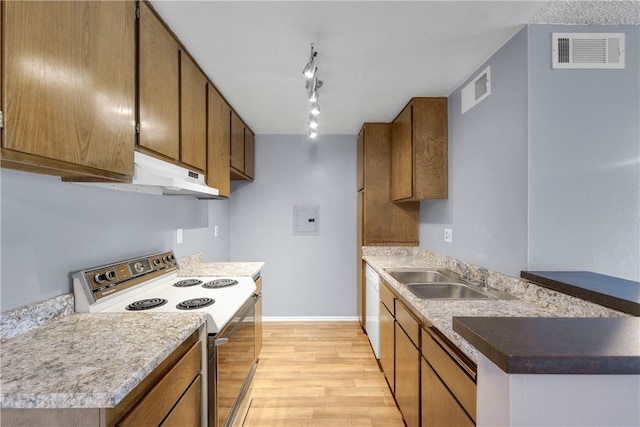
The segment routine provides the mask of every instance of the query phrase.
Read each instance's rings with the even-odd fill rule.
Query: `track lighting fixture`
[[[309,59],[303,70],[303,73],[306,79],[305,85],[310,103],[310,112],[308,125],[310,138],[316,138],[318,134],[317,132],[317,128],[319,124],[317,115],[318,116],[320,112],[320,108],[318,102],[318,90],[322,87],[323,83],[318,77],[318,69],[316,64],[317,58],[317,52],[314,47],[314,43],[311,43],[311,51]]]
[[[311,43],[311,51],[309,60],[305,66],[303,70],[303,73],[307,79],[311,79],[314,75],[316,71],[315,60],[317,53],[314,49],[314,45],[315,44]]]
[[[319,124],[316,116],[312,114],[309,115],[309,120],[308,125],[310,129],[315,129],[318,127],[318,123]]]
[[[320,114],[320,107],[318,102],[316,101],[315,101],[311,103],[311,111],[310,109],[311,114],[316,115],[316,116]]]

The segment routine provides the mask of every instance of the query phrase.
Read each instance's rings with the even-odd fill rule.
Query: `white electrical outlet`
[[[219,233],[219,231],[218,226],[214,226],[214,237],[218,237]]]
[[[183,229],[181,228],[177,228],[176,235],[176,243],[178,244],[182,244],[183,242]]]
[[[444,242],[451,243],[452,243],[452,238],[453,230],[450,228],[444,228]]]

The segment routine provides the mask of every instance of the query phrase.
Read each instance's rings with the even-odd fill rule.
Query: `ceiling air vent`
[[[624,69],[624,33],[553,33],[552,38],[552,60],[553,68],[594,69]]]

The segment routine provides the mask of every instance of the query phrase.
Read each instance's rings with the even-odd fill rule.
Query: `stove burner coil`
[[[238,280],[228,279],[218,279],[206,283],[201,287],[209,289],[221,288],[231,286],[238,284]]]
[[[176,308],[182,310],[191,310],[206,307],[212,305],[215,301],[214,299],[203,297],[205,298],[196,298],[183,301],[176,305]]]
[[[197,279],[188,279],[184,280],[181,280],[172,285],[175,287],[188,287],[198,285],[202,283],[202,281]]]
[[[162,306],[168,302],[166,299],[157,298],[148,299],[140,300],[134,302],[130,304],[126,307],[126,310],[135,311],[139,311],[151,309]]]

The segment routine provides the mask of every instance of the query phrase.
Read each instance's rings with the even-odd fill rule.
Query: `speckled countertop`
[[[0,408],[110,408],[115,406],[191,334],[206,323],[206,316],[201,313],[78,313],[58,318],[22,334],[0,341]]]
[[[431,300],[418,298],[404,285],[396,280],[384,270],[390,268],[432,267],[452,269],[453,260],[418,248],[403,249],[391,249],[365,248],[363,259],[369,264],[392,289],[397,297],[419,315],[424,326],[434,326],[439,330],[476,363],[478,359],[478,350],[470,344],[453,330],[452,317],[624,317],[622,313],[602,307],[538,287],[523,280],[509,277],[490,271],[489,286],[507,292],[519,298],[510,300]],[[474,266],[467,265],[471,270]]]
[[[183,277],[192,276],[228,277],[239,276],[247,276],[254,277],[259,274],[264,267],[264,262],[203,262],[200,253],[187,257],[178,259],[179,270],[178,275]]]

